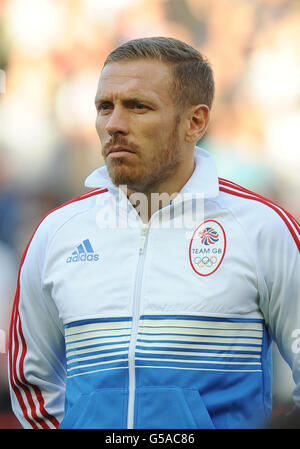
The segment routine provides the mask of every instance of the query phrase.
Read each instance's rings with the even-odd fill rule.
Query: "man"
[[[125,43],[110,54],[101,73],[95,102],[97,110],[96,126],[106,165],[87,177],[86,186],[94,189],[51,212],[40,223],[22,258],[11,324],[9,367],[13,409],[24,427],[45,428],[252,428],[267,426],[271,413],[271,342],[273,337],[293,370],[296,387],[294,393],[295,406],[300,406],[300,361],[296,339],[300,324],[299,289],[299,223],[284,210],[270,201],[231,182],[218,178],[211,155],[195,146],[207,129],[214,90],[211,68],[198,51],[186,44],[171,38],[146,38]]]

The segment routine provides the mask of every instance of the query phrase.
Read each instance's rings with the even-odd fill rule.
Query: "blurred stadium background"
[[[7,334],[20,257],[37,223],[47,211],[85,191],[82,183],[90,171],[103,163],[95,127],[94,97],[101,67],[106,55],[117,45],[132,38],[163,35],[179,38],[195,46],[210,60],[215,74],[216,94],[211,123],[207,135],[200,145],[215,154],[220,176],[229,178],[272,199],[300,219],[300,0],[144,0],[0,0],[0,326],[2,338],[0,348],[0,428],[20,428],[11,411],[6,376]],[[274,346],[274,414],[278,415],[289,408],[293,383],[289,369]]]

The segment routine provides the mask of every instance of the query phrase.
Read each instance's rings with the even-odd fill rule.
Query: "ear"
[[[187,124],[186,129],[186,141],[190,143],[195,143],[202,138],[208,126],[210,118],[210,111],[207,105],[202,104],[200,105],[192,106],[188,111],[187,119],[186,124]]]

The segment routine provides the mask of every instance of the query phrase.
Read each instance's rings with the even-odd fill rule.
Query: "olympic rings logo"
[[[202,258],[200,257],[195,257],[194,260],[194,264],[198,266],[198,268],[200,268],[204,267],[209,268],[213,266],[217,261],[217,257],[213,256],[212,257],[204,256]]]

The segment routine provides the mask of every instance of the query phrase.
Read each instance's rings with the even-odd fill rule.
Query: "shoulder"
[[[41,245],[46,245],[51,236],[55,234],[57,230],[67,222],[71,220],[79,214],[87,211],[96,205],[97,196],[105,193],[108,191],[106,188],[102,189],[98,188],[78,196],[60,205],[54,209],[49,211],[39,222],[36,227],[28,243],[23,256],[26,254],[30,246]]]
[[[98,188],[85,193],[78,196],[60,205],[54,209],[49,211],[42,219],[38,225],[38,227],[51,223],[51,225],[57,223],[59,226],[65,222],[63,221],[69,220],[72,216],[90,209],[95,205],[98,196],[107,192],[108,190],[105,188],[102,189]]]
[[[300,252],[300,224],[289,212],[279,205],[267,198],[238,184],[223,178],[219,178],[219,188],[220,194],[219,199],[222,206],[230,210],[237,220],[244,224],[247,232],[258,234],[265,237],[268,235],[275,237],[279,235],[293,242]]]

